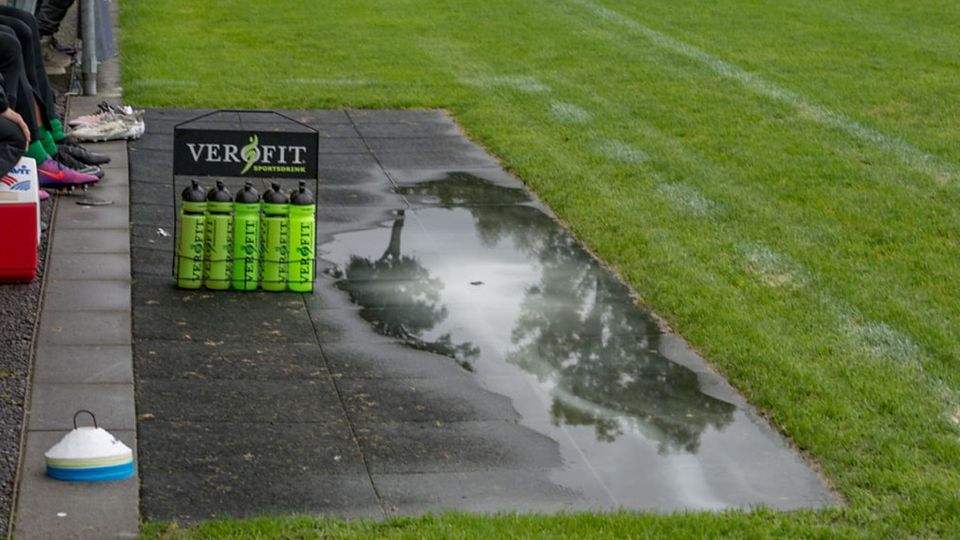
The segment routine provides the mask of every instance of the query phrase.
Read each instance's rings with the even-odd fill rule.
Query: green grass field
[[[960,537],[960,217],[960,3],[935,0],[768,1],[534,0],[387,1],[123,0],[121,7],[124,99],[138,106],[324,108],[447,108],[465,128],[540,195],[575,232],[633,286],[642,299],[688,339],[820,467],[849,505],[833,511],[782,513],[766,511],[656,516],[634,514],[503,517],[452,515],[376,523],[286,519],[206,525],[190,532],[161,525],[148,528],[148,538],[286,536],[524,537]]]

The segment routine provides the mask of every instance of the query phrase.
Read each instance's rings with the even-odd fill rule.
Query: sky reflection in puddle
[[[817,477],[771,432],[738,406],[739,398],[701,361],[680,363],[664,355],[680,341],[662,332],[652,317],[631,300],[628,289],[598,264],[564,228],[534,205],[523,190],[502,187],[463,173],[399,190],[413,208],[376,228],[342,234],[319,249],[322,257],[336,266],[328,272],[378,333],[395,338],[415,348],[445,355],[476,375],[485,388],[510,397],[526,421],[547,421],[561,431],[550,437],[569,437],[578,460],[585,460],[617,504],[629,507],[678,508],[716,508],[764,503],[785,508],[830,502]]]

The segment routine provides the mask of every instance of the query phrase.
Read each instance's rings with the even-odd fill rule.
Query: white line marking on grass
[[[808,101],[798,94],[769,82],[758,76],[693,46],[650,28],[633,19],[588,0],[568,0],[585,8],[600,18],[617,23],[637,33],[659,47],[698,61],[723,77],[738,82],[744,87],[758,94],[792,106],[802,114],[823,125],[843,131],[859,141],[873,145],[889,153],[905,165],[932,178],[941,183],[957,179],[960,174],[960,169],[954,164],[943,160],[914,146],[898,137],[889,135],[864,125],[848,116],[832,111],[825,107]]]
[[[895,330],[885,323],[866,320],[860,321],[856,316],[846,316],[846,329],[874,358],[903,362],[919,358],[920,350],[909,337]]]
[[[598,143],[597,150],[609,159],[623,163],[637,163],[645,161],[650,158],[645,151],[618,140],[604,139]]]
[[[661,183],[655,187],[655,192],[664,199],[680,209],[690,214],[701,217],[715,214],[718,209],[718,204],[714,201],[704,196],[694,187],[684,183]]]
[[[551,89],[536,78],[529,76],[488,76],[486,77],[480,77],[466,78],[462,79],[463,83],[471,86],[480,87],[504,87],[513,89],[527,93],[542,93],[547,92]]]
[[[735,249],[745,260],[749,269],[760,277],[762,283],[770,287],[786,287],[795,288],[803,285],[806,281],[804,269],[800,264],[762,244],[752,243],[736,244]]]
[[[196,87],[200,85],[195,81],[187,80],[156,78],[146,78],[130,81],[129,85],[135,87],[155,87],[159,86],[164,87]]]
[[[561,122],[571,124],[584,124],[592,121],[592,116],[589,112],[574,104],[558,102],[552,102],[550,105],[550,113]]]
[[[885,323],[866,319],[853,309],[848,306],[840,317],[841,327],[850,339],[860,348],[876,359],[887,362],[906,371],[916,382],[929,385],[934,389],[933,398],[939,400],[944,409],[943,414],[947,421],[956,429],[960,424],[960,394],[945,383],[941,378],[933,376],[924,369],[924,365],[929,359],[925,352],[906,335]]]
[[[281,83],[300,85],[329,86],[357,86],[373,84],[372,81],[363,79],[349,79],[303,78],[291,78],[277,81]]]

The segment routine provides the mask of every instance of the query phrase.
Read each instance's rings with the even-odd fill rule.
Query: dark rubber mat
[[[204,111],[148,110],[146,135],[130,144],[134,333],[142,486],[142,514],[147,519],[191,521],[215,517],[300,512],[352,517],[435,512],[444,510],[546,512],[581,509],[719,509],[763,504],[786,509],[835,504],[820,478],[681,339],[663,331],[656,318],[635,304],[628,290],[578,243],[527,190],[441,111],[289,111],[320,132],[318,211],[318,275],[314,294],[178,290],[171,275],[176,194],[190,179],[171,180],[173,126]],[[271,129],[264,116],[256,127]],[[243,180],[229,179],[234,191]]]

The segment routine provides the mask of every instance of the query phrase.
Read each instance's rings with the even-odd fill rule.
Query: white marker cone
[[[97,427],[95,417],[91,411],[81,410],[74,415],[74,429],[68,433],[56,444],[45,453],[48,476],[59,480],[76,481],[101,481],[125,479],[134,475],[134,467],[132,450],[104,429]],[[81,413],[88,413],[94,419],[94,427],[77,427],[76,420]]]

